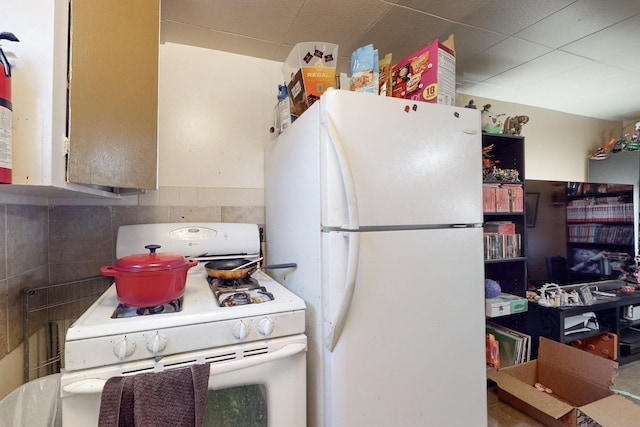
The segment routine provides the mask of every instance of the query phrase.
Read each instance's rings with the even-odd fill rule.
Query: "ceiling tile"
[[[376,0],[307,0],[295,21],[287,33],[285,42],[292,45],[298,42],[311,41],[321,41],[339,44],[340,55],[351,55],[351,51],[340,50],[349,48],[391,8],[390,4]]]
[[[622,82],[625,76],[617,69],[602,63],[590,61],[579,67],[574,68],[555,74],[551,77],[537,82],[541,89],[546,86],[553,87],[561,87],[563,92],[570,91],[574,91],[601,95],[605,92],[615,87],[614,82]]]
[[[511,37],[502,41],[495,45],[473,56],[466,61],[463,71],[463,75],[465,79],[479,82],[487,79],[495,75],[502,73],[534,59],[551,51],[551,49],[528,41]]]
[[[445,34],[453,34],[455,41],[457,58],[462,61],[465,61],[506,39],[506,36],[490,31],[461,24],[448,24]]]
[[[617,0],[614,7],[611,2],[598,0],[579,0],[522,31],[515,35],[527,40],[552,47],[558,48],[586,36],[601,30],[640,12],[640,0]]]
[[[350,46],[348,46],[349,58],[352,51],[371,42],[379,52],[379,56],[383,57],[390,52],[393,56],[392,63],[397,63],[403,58],[413,53],[426,45],[445,31],[447,23],[427,15],[415,13],[403,8],[393,7],[365,33]]]
[[[418,0],[400,0],[399,4],[403,5],[447,19],[485,29],[489,29],[505,35],[511,35],[533,24],[568,5],[576,0],[542,0],[534,1],[492,0],[434,0],[430,1]]]
[[[559,51],[554,51],[511,69],[504,73],[495,76],[488,80],[489,83],[500,85],[510,85],[515,87],[534,84],[535,83],[549,78],[553,76],[584,65],[590,61],[587,59],[567,53]]]
[[[212,31],[199,27],[172,22],[165,22],[161,23],[162,42],[167,42],[179,44],[184,44],[211,49],[229,52],[242,55],[275,60],[275,54],[278,48],[278,44],[261,41],[227,33]]]
[[[640,63],[640,55],[629,55],[629,52],[640,52],[640,14],[633,17],[562,47],[562,50],[596,60],[608,63],[619,68],[628,70],[637,68]]]
[[[461,19],[461,22],[471,25],[500,32],[507,35],[512,35],[530,26],[543,19],[547,16],[560,10],[571,3],[576,0],[548,0],[526,1],[500,0],[490,0]],[[468,3],[461,0],[460,3]]]
[[[460,22],[466,17],[477,13],[494,0],[476,0],[472,1],[458,0],[400,0],[396,3],[401,6],[433,15],[434,17],[438,17],[455,22]]]
[[[266,41],[281,42],[296,18],[305,2],[304,0],[282,0],[267,2],[263,0],[230,1],[226,0],[171,0],[162,2],[162,19],[169,19],[179,22],[186,23],[223,32],[255,38]]]

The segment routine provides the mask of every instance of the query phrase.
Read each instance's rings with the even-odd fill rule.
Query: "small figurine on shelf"
[[[624,146],[623,149],[627,151],[635,151],[640,150],[640,122],[635,123],[635,129],[636,131],[628,140]]]
[[[604,146],[598,147],[594,153],[587,157],[591,160],[602,160],[607,159],[610,155],[614,145],[617,139],[612,137]]]
[[[521,135],[522,127],[529,122],[529,117],[525,115],[518,115],[520,116],[507,117],[504,124],[503,133],[509,135]]]
[[[499,115],[497,115],[490,111],[491,104],[485,104],[481,113],[481,122],[482,130],[487,133],[494,134],[501,134],[503,127],[502,123],[498,119]]]

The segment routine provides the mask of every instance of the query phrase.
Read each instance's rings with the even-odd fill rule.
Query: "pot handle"
[[[188,268],[190,268],[196,266],[198,263],[198,261],[194,259],[189,259],[188,262]]]
[[[161,246],[156,244],[148,244],[150,245],[146,245],[145,248],[146,249],[150,251],[150,254],[152,254],[156,253],[157,249],[161,248]]]
[[[103,266],[105,267],[101,267],[100,270],[101,274],[105,276],[111,276],[115,277],[117,273],[117,271],[112,267],[114,266]]]

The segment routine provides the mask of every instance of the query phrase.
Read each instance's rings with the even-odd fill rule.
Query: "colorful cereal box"
[[[392,68],[392,96],[402,98],[448,105],[455,105],[455,50],[453,44],[453,34],[445,42],[440,43],[438,39],[427,46],[402,60]]]

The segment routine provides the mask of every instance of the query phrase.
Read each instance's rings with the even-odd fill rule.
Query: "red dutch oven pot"
[[[140,307],[151,307],[163,304],[179,298],[183,295],[185,286],[187,271],[199,263],[195,260],[187,260],[181,255],[166,253],[157,253],[158,245],[148,245],[144,247],[151,253],[131,255],[121,258],[112,266],[101,267],[100,271],[102,275],[114,277],[115,281],[118,300],[125,305]]]

